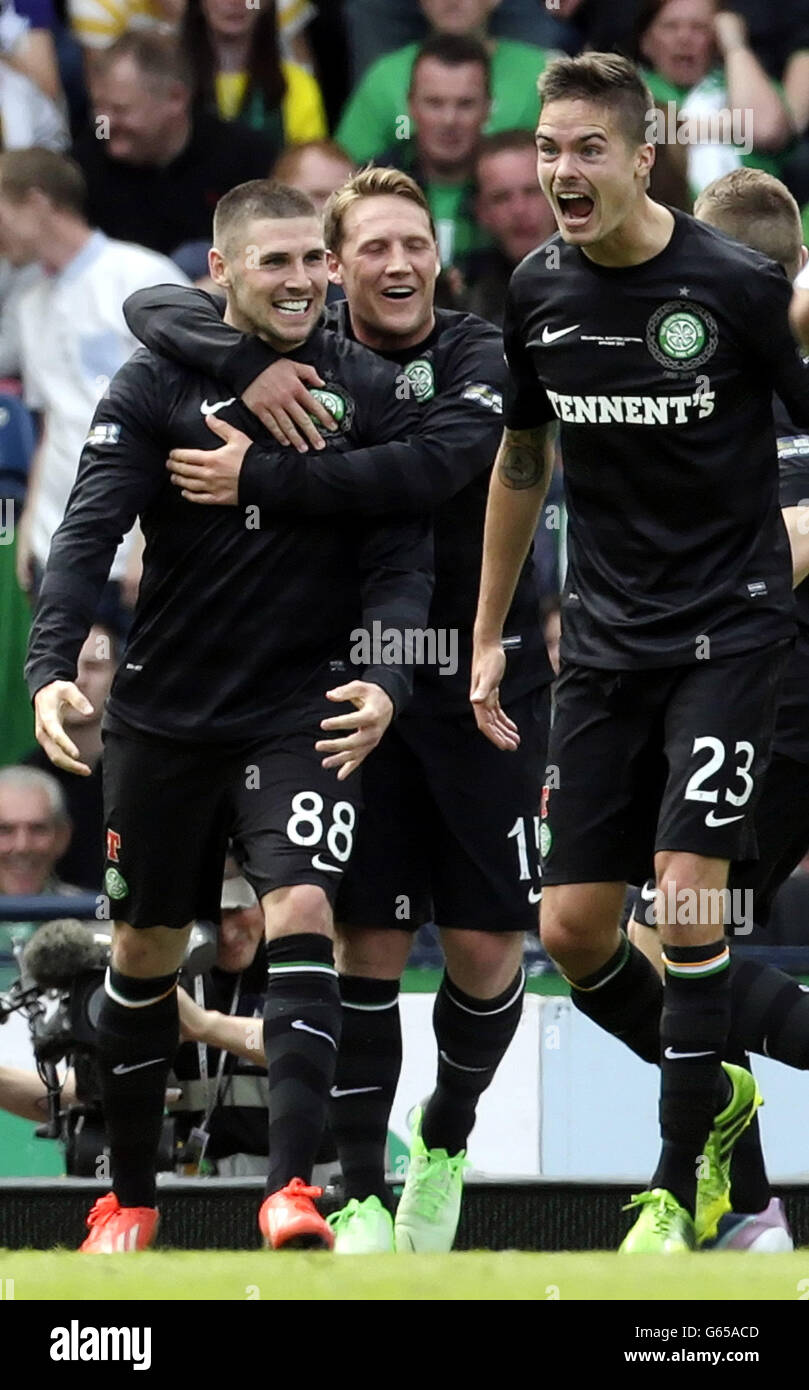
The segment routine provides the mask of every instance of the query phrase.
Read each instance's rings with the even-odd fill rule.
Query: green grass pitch
[[[334,1257],[324,1253],[216,1252],[155,1251],[132,1256],[81,1256],[74,1252],[0,1251],[0,1276],[14,1280],[15,1300],[291,1300],[433,1301],[438,1300],[738,1300],[750,1303],[760,1300],[796,1301],[809,1298],[809,1249],[787,1255],[699,1254],[670,1257],[620,1257],[613,1253],[460,1253],[443,1256],[398,1256]]]

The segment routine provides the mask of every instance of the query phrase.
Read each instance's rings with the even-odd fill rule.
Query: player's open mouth
[[[586,194],[576,193],[558,193],[556,198],[564,225],[571,229],[579,229],[585,226],[593,212],[595,204],[593,199]]]
[[[410,299],[416,292],[415,287],[403,286],[395,286],[382,290],[382,296],[391,301]]]
[[[301,300],[287,300],[275,302],[274,307],[282,313],[289,316],[300,316],[307,313],[313,301],[310,299],[303,299]]]

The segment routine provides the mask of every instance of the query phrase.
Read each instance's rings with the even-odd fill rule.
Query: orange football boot
[[[86,1220],[90,1232],[80,1247],[80,1252],[89,1253],[109,1254],[144,1250],[152,1244],[157,1231],[159,1216],[158,1209],[141,1207],[121,1207],[114,1193],[110,1191],[96,1201]]]
[[[333,1249],[334,1237],[332,1230],[316,1209],[313,1200],[322,1196],[322,1188],[309,1186],[299,1178],[292,1178],[286,1187],[268,1196],[262,1204],[259,1214],[259,1226],[266,1245],[273,1249],[288,1248],[307,1249]]]

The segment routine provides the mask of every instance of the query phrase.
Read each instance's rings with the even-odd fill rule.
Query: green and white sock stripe
[[[268,973],[272,976],[284,974],[296,974],[309,973],[326,975],[337,979],[337,971],[335,967],[326,965],[321,962],[294,961],[268,965]]]

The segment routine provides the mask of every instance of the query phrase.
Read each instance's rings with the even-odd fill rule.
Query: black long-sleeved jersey
[[[410,713],[449,714],[468,710],[472,636],[481,564],[483,530],[491,466],[502,434],[502,394],[506,377],[500,332],[474,315],[437,309],[434,329],[420,345],[401,351],[374,354],[398,366],[397,393],[419,404],[418,432],[410,439],[342,453],[331,447],[305,455],[259,441],[246,454],[239,482],[240,504],[258,506],[266,519],[295,515],[340,518],[434,511],[436,585],[429,617],[432,630],[458,634],[458,670],[453,674],[436,664],[418,667]],[[220,302],[201,291],[166,285],[137,292],[127,300],[124,310],[131,331],[152,349],[216,375],[238,396],[276,356],[260,339],[245,335],[222,322]],[[541,633],[532,565],[525,564],[504,629],[509,663],[501,689],[504,703],[553,679]],[[344,302],[330,308],[324,323],[341,342],[353,340],[348,305]]]
[[[236,740],[282,731],[308,696],[355,677],[379,683],[401,709],[413,688],[406,650],[386,650],[379,665],[350,666],[354,629],[425,627],[432,589],[432,550],[429,520],[415,516],[398,520],[269,517],[261,527],[254,508],[204,507],[186,501],[170,482],[165,462],[172,447],[217,447],[205,417],[212,412],[259,440],[265,433],[258,420],[231,395],[222,382],[139,349],[116,375],[93,420],[64,518],[54,537],[31,636],[26,674],[31,694],[53,679],[71,679],[117,544],[139,516],[146,542],[143,575],[134,621],[108,703],[107,720],[174,738]],[[416,423],[413,403],[396,399],[396,370],[357,345],[317,329],[294,359],[312,364],[330,384],[340,424],[335,451],[408,435]]]

